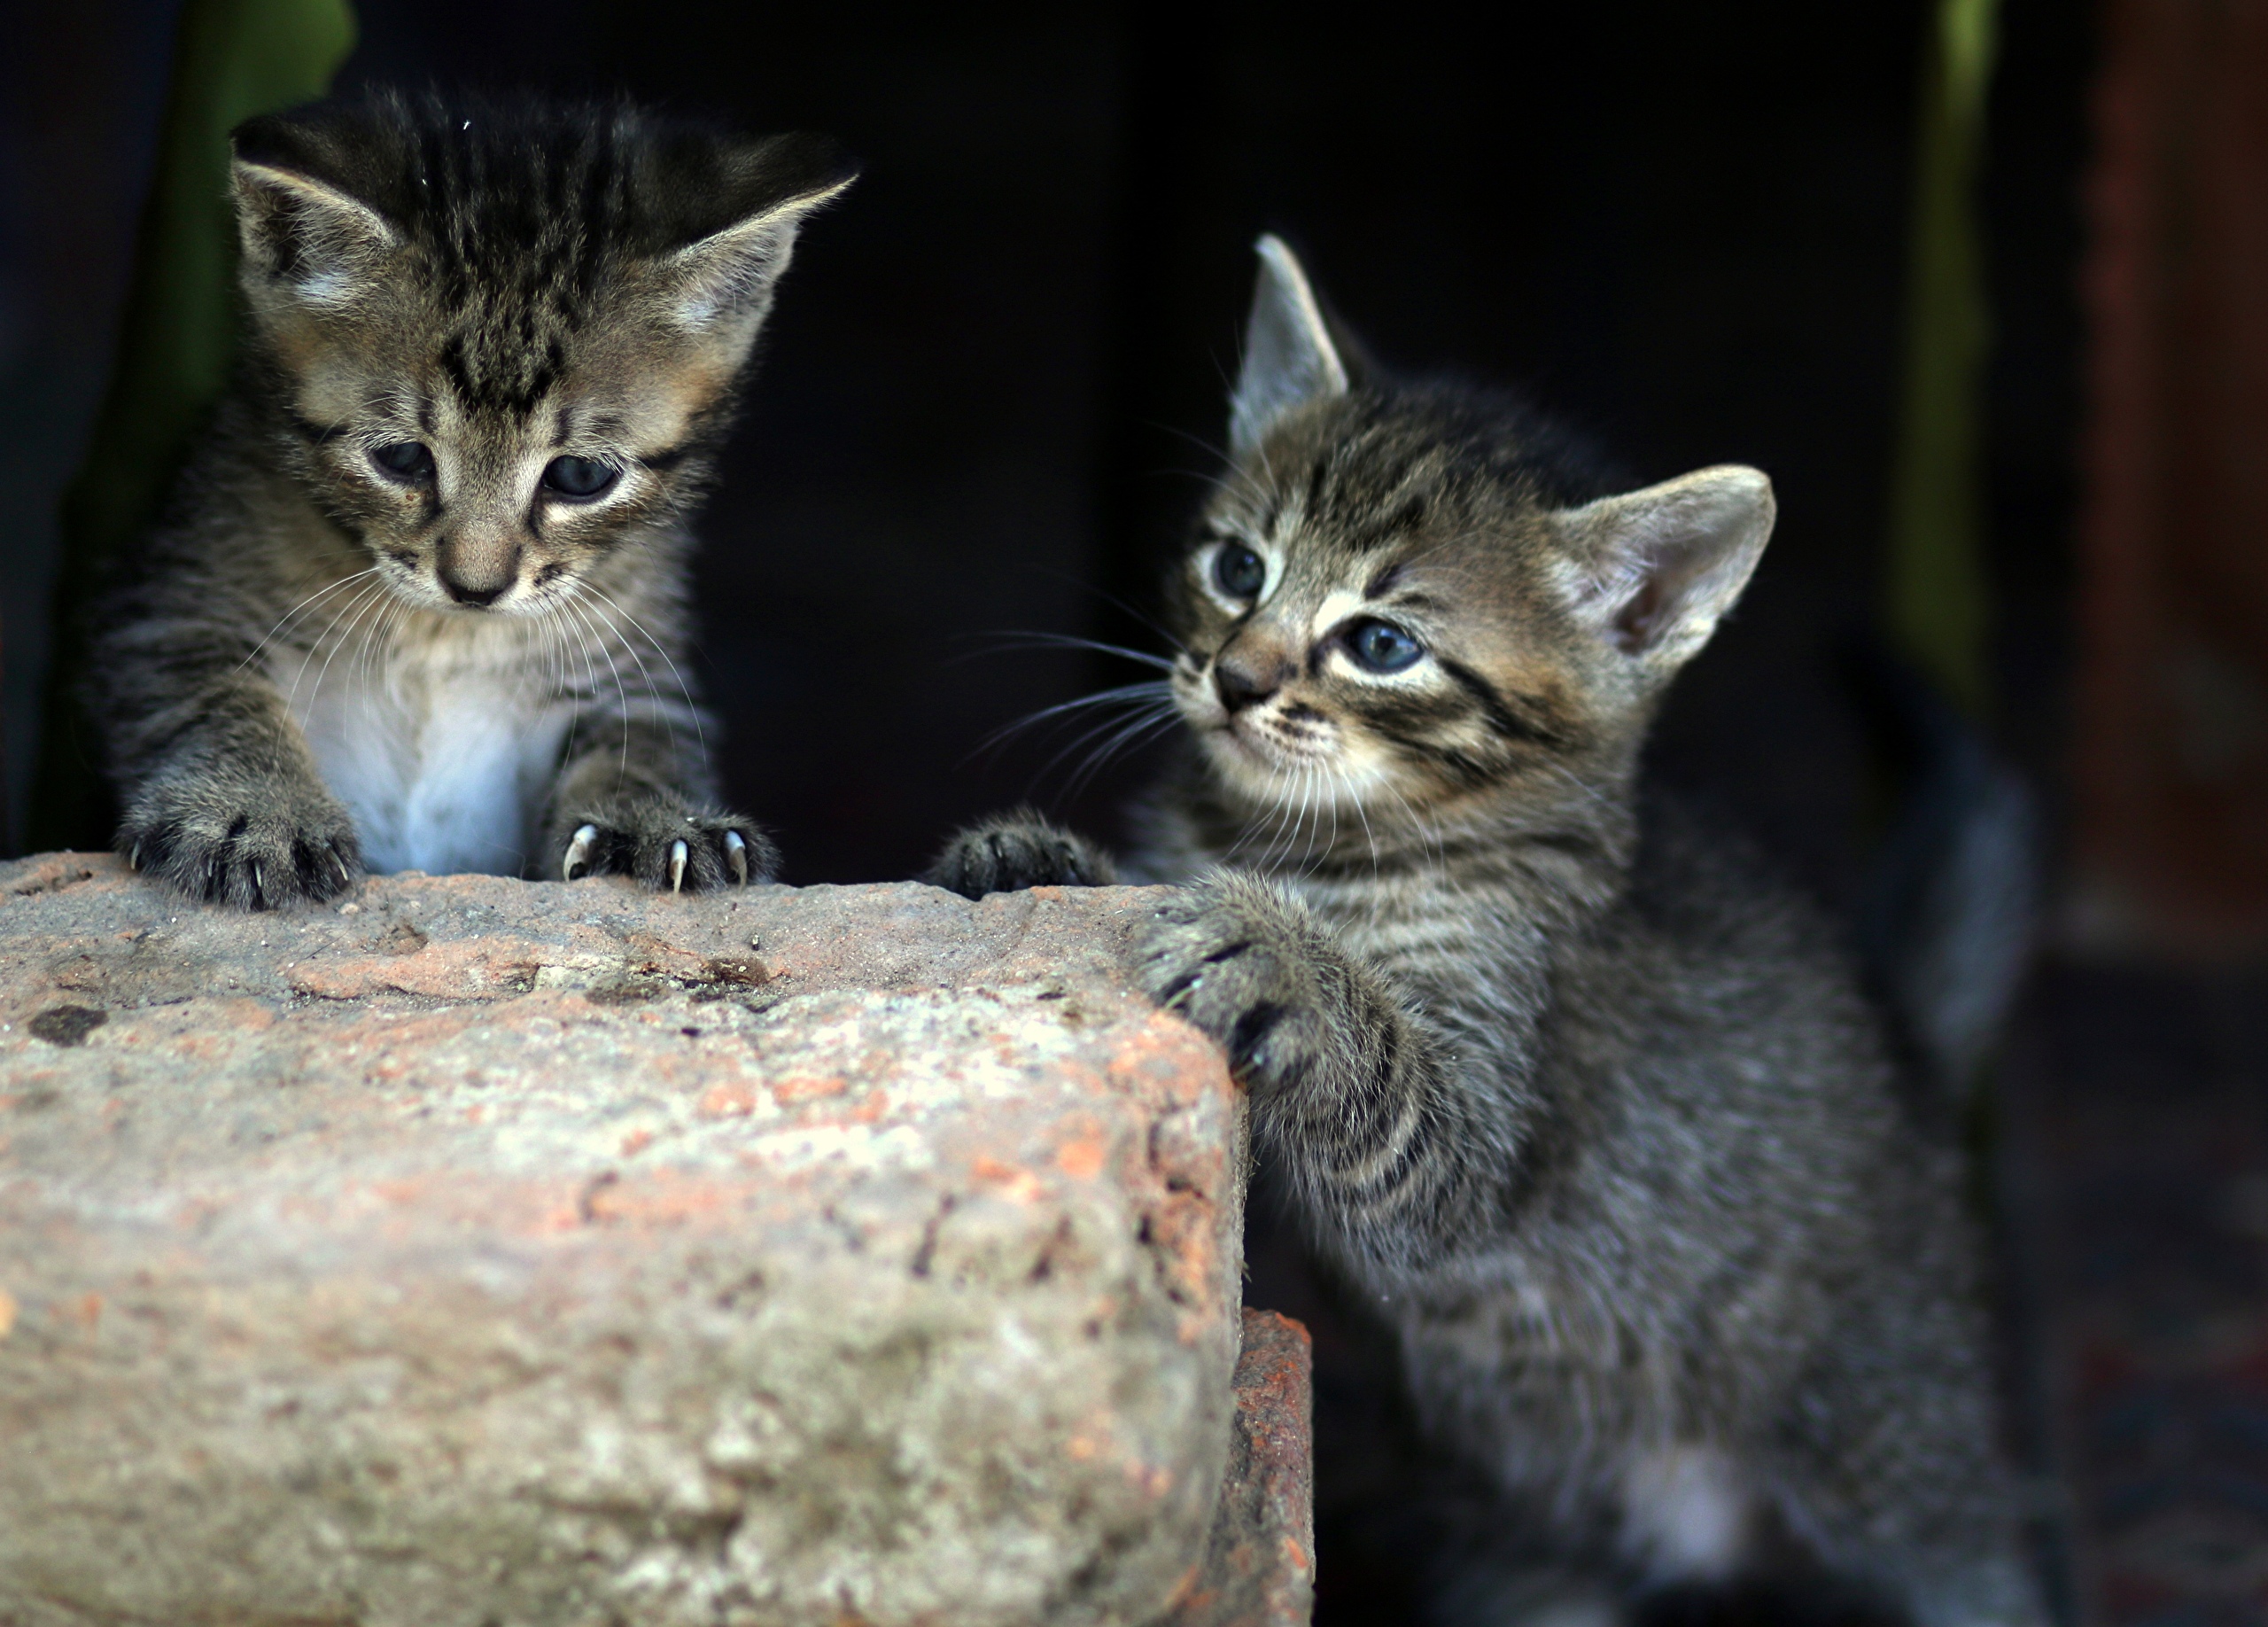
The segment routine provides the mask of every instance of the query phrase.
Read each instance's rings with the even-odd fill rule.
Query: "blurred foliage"
[[[1986,650],[1992,608],[1983,561],[1984,383],[1991,332],[1976,198],[1985,140],[1988,96],[1997,43],[1998,0],[1938,0],[1926,55],[1916,147],[1901,414],[1891,494],[1886,619],[1893,644],[1970,715],[1981,719],[1989,701]]]
[[[228,196],[229,132],[245,119],[322,96],[355,43],[356,24],[350,0],[185,0],[179,18],[167,103],[138,235],[110,384],[90,433],[84,459],[63,501],[56,611],[58,635],[27,835],[33,848],[106,843],[110,831],[92,744],[71,697],[84,654],[80,615],[121,545],[154,519],[177,471],[188,441],[224,383],[233,355],[236,234]]]

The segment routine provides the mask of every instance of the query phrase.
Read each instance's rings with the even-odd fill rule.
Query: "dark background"
[[[947,19],[918,12],[596,0],[361,0],[361,41],[342,83],[442,82],[633,94],[764,128],[827,129],[865,161],[863,180],[804,235],[705,534],[700,680],[726,724],[721,762],[734,798],[778,829],[795,882],[905,876],[956,821],[1029,795],[1104,831],[1138,763],[1064,804],[1072,767],[1041,737],[977,752],[999,725],[1132,672],[1079,653],[1003,652],[1004,632],[1067,632],[1157,647],[1113,596],[1139,608],[1213,471],[1258,230],[1289,235],[1331,299],[1388,363],[1528,384],[1650,480],[1720,460],[1759,463],[1778,484],[1783,521],[1749,598],[1682,684],[1659,736],[1664,765],[1732,801],[1817,891],[1847,901],[1871,837],[1867,751],[1830,654],[1873,614],[1880,572],[1924,8],[1910,0],[1720,7],[1662,3],[1338,12],[1269,4],[1031,9]],[[8,523],[0,538],[0,631],[6,633],[9,829],[23,830],[58,493],[100,387],[161,96],[173,14],[165,4],[99,0],[29,12],[10,65],[0,333]],[[2005,724],[2021,754],[2052,767],[2071,491],[2086,8],[2063,0],[2008,0],[1984,197],[1997,325],[1989,455]]]

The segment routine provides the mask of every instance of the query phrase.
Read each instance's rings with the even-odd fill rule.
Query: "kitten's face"
[[[400,599],[441,612],[540,616],[579,592],[598,563],[664,528],[690,507],[803,215],[848,183],[849,171],[825,144],[790,137],[751,144],[653,122],[630,111],[527,106],[499,112],[384,100],[252,121],[237,133],[234,181],[254,352],[290,444],[291,469]]]
[[[324,510],[362,549],[399,597],[434,610],[540,615],[570,595],[597,562],[664,523],[696,496],[708,440],[726,406],[739,358],[651,319],[636,285],[603,291],[585,322],[572,325],[538,304],[524,314],[525,339],[509,331],[513,314],[444,308],[410,264],[394,286],[374,290],[346,322],[298,321],[284,385],[304,448],[297,467]],[[463,336],[506,327],[501,343]]]
[[[1456,448],[1433,443],[1420,413],[1405,421],[1365,403],[1321,406],[1247,463],[1210,506],[1173,585],[1183,649],[1170,683],[1214,769],[1248,802],[1418,813],[1584,753],[1598,728],[1579,632],[1531,577],[1553,551],[1550,519],[1529,494],[1459,471]]]
[[[1700,648],[1744,585],[1772,528],[1770,484],[1757,471],[1726,465],[1624,495],[1608,495],[1552,427],[1516,404],[1458,387],[1355,387],[1290,251],[1268,237],[1232,415],[1233,468],[1171,584],[1181,649],[1171,691],[1223,787],[1251,807],[1359,814],[1364,822],[1421,818],[1464,800],[1511,797],[1539,808],[1619,792],[1663,683]]]

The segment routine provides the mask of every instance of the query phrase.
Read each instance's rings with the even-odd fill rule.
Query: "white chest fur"
[[[368,867],[375,872],[519,874],[538,836],[544,798],[555,772],[573,708],[545,675],[536,629],[525,623],[467,620],[435,629],[410,629],[378,646],[320,650],[312,658],[284,651],[269,670],[309,740],[325,782],[354,818]]]

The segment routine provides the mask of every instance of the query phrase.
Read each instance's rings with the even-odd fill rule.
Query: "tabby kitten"
[[[706,759],[706,725],[679,670],[688,626],[687,527],[803,218],[846,186],[853,172],[824,140],[795,136],[742,141],[619,106],[489,105],[384,97],[252,120],[235,132],[232,177],[245,315],[242,362],[160,525],[98,611],[89,698],[126,809],[116,843],[135,864],[195,897],[258,909],[337,895],[363,868],[557,876],[620,872],[677,891],[769,878],[777,855],[756,825],[718,805]]]
[[[1367,377],[1327,324],[1293,254],[1267,237],[1231,422],[1232,467],[1175,577],[1170,692],[1197,749],[1150,810],[1142,876],[1189,884],[1146,930],[1135,961],[1147,991],[1221,1041],[1250,1091],[1258,1135],[1316,1249],[1394,1335],[1418,1415],[1431,1438],[1494,1487],[1487,1536],[1441,1601],[1454,1621],[1608,1622],[1652,1589],[1827,1572],[1930,1627],[2039,1621],[1995,1437],[1973,1240],[1962,1220],[1953,1150],[1923,1128],[1829,930],[1734,845],[1639,787],[1639,748],[1666,686],[1742,592],[1775,521],[1770,483],[1752,468],[1714,466],[1641,491],[1615,490],[1561,434],[1518,404],[1465,388]],[[1078,837],[1014,816],[957,837],[931,876],[964,892],[1111,876],[1108,856]]]

